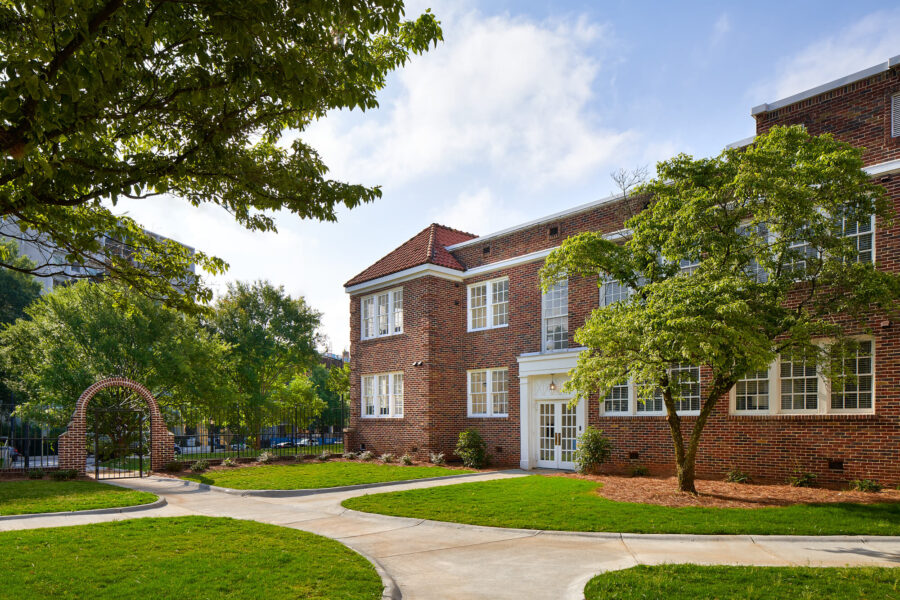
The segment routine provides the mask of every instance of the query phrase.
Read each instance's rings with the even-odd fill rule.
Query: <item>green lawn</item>
[[[2,596],[6,598],[105,599],[187,598],[343,599],[377,599],[381,597],[382,583],[374,568],[364,558],[335,541],[300,531],[249,521],[192,516],[175,518],[146,518],[90,525],[7,532],[0,533],[0,545],[4,550]]]
[[[118,507],[146,504],[158,499],[154,494],[136,491],[87,480],[65,481],[38,480],[0,482],[0,515],[11,515],[50,512],[59,512]]]
[[[360,496],[344,500],[343,506],[356,510],[398,516],[502,527],[549,530],[655,533],[713,534],[852,535],[900,535],[900,503],[866,505],[854,504],[825,504],[753,509],[688,507],[674,508],[648,504],[614,502],[596,494],[597,483],[561,477],[528,476],[526,477]]]
[[[247,467],[240,467],[224,470],[208,471],[201,474],[188,473],[182,475],[183,478],[207,484],[236,489],[315,489],[360,484],[428,478],[469,473],[470,471],[433,466],[405,466],[363,462],[307,462],[287,465],[270,465]]]
[[[653,598],[664,598],[668,600],[755,600],[789,598],[793,600],[900,600],[900,568],[737,567],[733,566],[702,566],[686,564],[680,565],[639,566],[621,571],[606,572],[592,579],[585,588],[585,600],[641,600]]]

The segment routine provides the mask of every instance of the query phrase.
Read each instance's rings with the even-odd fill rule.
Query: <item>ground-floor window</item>
[[[508,376],[508,369],[504,368],[490,369],[471,370],[467,372],[468,406],[468,417],[507,417],[509,408],[508,389],[509,385]]]
[[[404,377],[402,372],[366,375],[361,377],[362,399],[362,416],[368,418],[398,418],[403,416]]]
[[[603,400],[601,407],[604,415],[615,416],[656,416],[665,414],[665,409],[662,391],[654,386],[643,387],[629,381],[614,386]],[[701,387],[699,366],[677,365],[670,370],[670,377],[679,385],[680,394],[675,400],[677,414],[687,415],[696,414],[700,411],[701,397]]]

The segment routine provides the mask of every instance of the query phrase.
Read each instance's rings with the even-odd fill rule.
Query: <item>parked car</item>
[[[248,445],[245,443],[233,443],[229,446],[231,450],[245,450],[249,449]]]
[[[279,449],[287,448],[291,448],[294,447],[294,443],[290,441],[282,441],[276,443],[272,445],[272,448]]]

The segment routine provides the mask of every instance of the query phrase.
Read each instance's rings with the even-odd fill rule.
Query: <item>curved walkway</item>
[[[396,583],[404,599],[536,599],[583,598],[583,587],[589,579],[601,571],[631,567],[637,563],[689,562],[701,564],[845,566],[900,566],[900,538],[747,536],[711,536],[566,533],[491,528],[358,513],[339,506],[344,499],[378,490],[341,491],[301,497],[283,498],[236,496],[199,488],[197,484],[180,480],[156,478],[123,480],[119,484],[157,494],[169,501],[166,507],[134,514],[44,517],[0,522],[0,530],[59,526],[151,516],[172,516],[190,514],[235,517],[295,528],[336,539],[378,563]],[[422,482],[391,486],[390,491],[519,476],[525,473],[505,472],[458,480]]]

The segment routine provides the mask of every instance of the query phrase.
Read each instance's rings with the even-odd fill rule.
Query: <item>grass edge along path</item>
[[[325,462],[309,462],[241,467],[213,470],[202,473],[182,473],[180,477],[196,482],[228,488],[245,490],[258,489],[263,490],[286,489],[316,489],[363,484],[402,481],[474,473],[469,470],[453,469],[437,466],[407,466],[375,463],[371,462],[329,461]]]
[[[374,567],[365,558],[336,541],[302,531],[250,521],[198,516],[134,519],[89,525],[0,532],[0,547],[4,547],[3,595],[8,598],[103,599],[186,598],[265,598],[271,600],[292,598],[319,599],[375,600],[381,598],[383,584]]]
[[[0,516],[79,511],[106,508],[118,508],[148,504],[155,501],[159,498],[152,493],[133,490],[89,480],[58,481],[50,480],[16,480],[0,482]]]
[[[619,600],[642,600],[648,598],[665,598],[669,600],[695,600],[699,598],[715,598],[719,600],[758,600],[774,598],[790,598],[800,600],[841,600],[882,598],[886,600],[900,598],[900,568],[880,567],[777,567],[709,566],[689,564],[665,564],[653,566],[641,565],[627,569],[602,573],[589,581],[584,590],[585,600],[596,600],[612,598]]]
[[[817,504],[748,509],[744,508],[670,507],[648,504],[616,502],[596,494],[598,483],[568,478],[534,476],[357,496],[343,501],[341,506],[364,512],[486,526],[544,530],[637,533],[767,535],[900,535],[900,503],[864,504]]]

